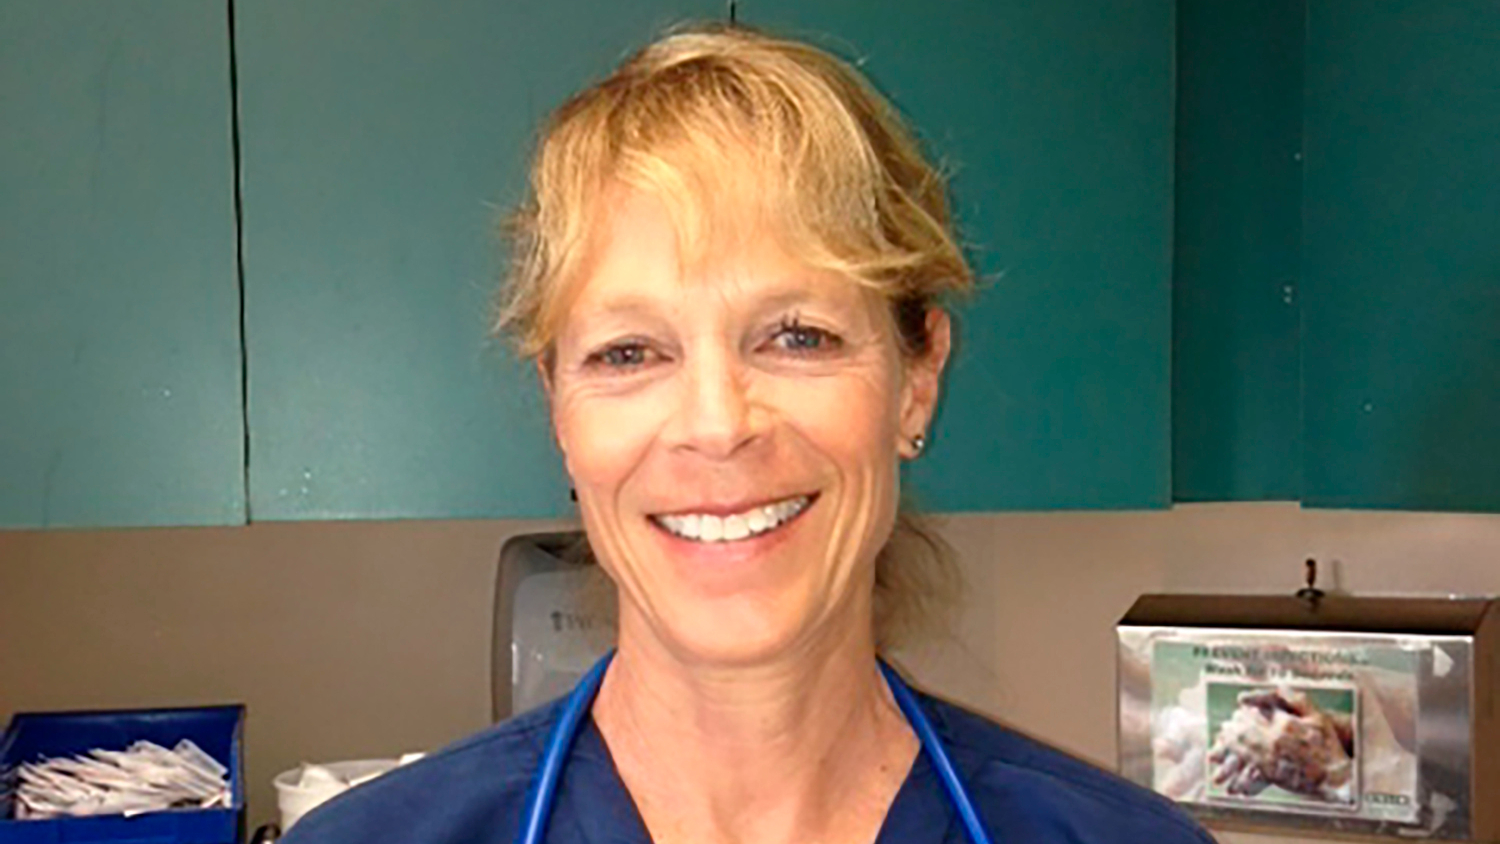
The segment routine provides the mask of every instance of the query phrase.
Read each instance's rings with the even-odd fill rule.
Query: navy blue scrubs
[[[1212,844],[1212,838],[1167,800],[952,705],[919,693],[919,698],[965,782],[995,844]],[[507,844],[515,840],[531,782],[552,725],[563,707],[559,701],[507,721],[333,799],[302,819],[282,841],[286,844]],[[584,719],[559,787],[546,841],[552,844],[649,844],[651,839],[592,719]],[[965,831],[925,754],[919,753],[883,824],[876,844],[966,844]]]

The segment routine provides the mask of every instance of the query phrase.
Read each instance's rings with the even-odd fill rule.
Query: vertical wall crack
[[[250,396],[248,338],[246,328],[246,293],[244,263],[244,230],[241,125],[236,28],[236,0],[226,0],[229,68],[230,117],[235,235],[235,259],[238,300],[238,335],[240,351],[240,390],[242,425],[242,475],[241,479],[246,523],[251,522],[251,449],[252,443],[249,402]]]

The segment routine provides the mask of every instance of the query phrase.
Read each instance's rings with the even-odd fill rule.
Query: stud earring
[[[911,438],[909,442],[914,452],[913,457],[920,456],[924,450],[927,443],[925,435],[919,433]]]

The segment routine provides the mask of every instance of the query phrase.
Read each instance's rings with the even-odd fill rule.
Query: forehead
[[[863,309],[880,297],[864,287],[835,273],[808,265],[784,246],[774,227],[748,208],[733,214],[718,214],[711,224],[700,221],[685,222],[670,204],[651,192],[634,189],[615,190],[601,205],[586,258],[573,281],[570,302],[563,315],[564,323],[600,311],[631,309],[663,304],[694,305],[706,302],[761,306],[815,302]]]

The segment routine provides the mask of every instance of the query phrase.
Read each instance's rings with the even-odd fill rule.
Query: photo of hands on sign
[[[1357,805],[1356,783],[1355,696],[1353,689],[1327,689],[1305,690],[1287,686],[1257,687],[1234,684],[1211,684],[1209,696],[1210,720],[1212,743],[1207,756],[1210,790],[1213,795],[1243,798],[1272,797],[1264,792],[1273,787],[1285,792],[1282,799],[1350,806]]]

